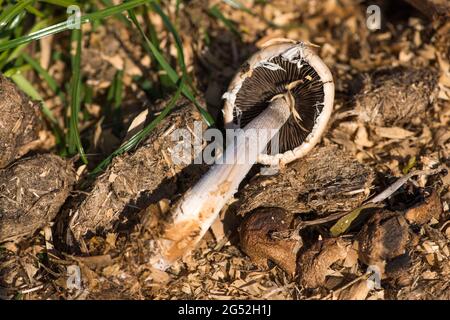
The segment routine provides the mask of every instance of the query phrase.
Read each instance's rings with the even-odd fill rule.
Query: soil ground
[[[105,213],[123,219],[99,230],[91,230],[89,236],[67,240],[65,232],[58,233],[58,218],[27,237],[0,244],[0,297],[8,299],[450,299],[450,130],[450,18],[430,17],[404,1],[373,1],[380,9],[380,29],[368,29],[368,1],[340,0],[311,1],[305,0],[242,1],[252,11],[238,10],[221,1],[182,1],[177,22],[187,65],[200,99],[221,126],[221,97],[240,65],[266,41],[276,38],[289,38],[317,45],[316,51],[332,71],[336,89],[334,111],[328,130],[319,146],[306,158],[294,163],[274,178],[260,177],[255,169],[245,181],[238,193],[192,255],[165,272],[151,269],[147,259],[154,217],[164,215],[170,206],[199,176],[199,171],[164,164],[161,156],[155,179],[169,184],[157,198],[144,198],[154,181],[140,180],[144,172],[123,175],[121,170],[132,171],[155,150],[162,150],[151,137],[139,149],[116,158],[104,174],[92,182],[85,174],[120,145],[126,135],[126,129],[139,113],[147,108],[151,116],[161,110],[171,96],[155,101],[134,80],[137,75],[156,80],[148,57],[138,40],[139,36],[112,18],[94,30],[84,25],[82,70],[85,81],[92,86],[95,99],[85,107],[91,118],[81,126],[82,138],[89,144],[90,164],[86,169],[77,158],[72,160],[78,181],[58,216],[63,220],[78,207],[109,201]],[[299,244],[300,238],[267,239],[270,223],[265,220],[253,239],[242,237],[243,228],[266,217],[289,220],[291,224],[285,231],[302,223],[335,214],[351,212],[372,196],[380,193],[402,176],[415,170],[421,170],[380,206],[367,211],[343,235],[331,236],[335,220],[309,226],[300,231],[301,247],[297,255],[286,249]],[[105,98],[119,66],[124,66],[124,88],[120,127],[112,117],[104,119]],[[150,13],[167,55],[176,61],[176,48],[158,15]],[[27,76],[40,88],[47,104],[62,118],[60,102],[31,72]],[[70,66],[61,62],[50,67],[49,72],[62,84],[70,77]],[[367,266],[381,268],[381,286],[367,287]],[[209,13],[213,4],[234,24],[231,28]],[[71,50],[57,35],[51,44],[55,50]],[[252,251],[242,238],[262,246]],[[175,14],[175,5],[166,5],[170,16]],[[111,199],[103,187],[116,192]],[[130,211],[123,215],[124,207],[131,202]],[[85,220],[95,219],[96,208]],[[70,244],[78,241],[83,242],[74,249]],[[81,285],[73,284],[80,273]],[[49,141],[45,149],[54,152]]]

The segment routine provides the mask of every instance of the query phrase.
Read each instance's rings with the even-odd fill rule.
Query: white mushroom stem
[[[167,269],[173,262],[191,252],[207,231],[217,217],[220,211],[236,192],[239,185],[256,161],[257,155],[249,155],[249,143],[257,142],[257,146],[254,150],[259,154],[265,151],[267,145],[291,115],[289,94],[284,94],[274,98],[270,104],[258,117],[253,120],[242,130],[238,133],[235,146],[227,148],[219,161],[202,178],[198,183],[189,190],[185,194],[172,211],[172,219],[164,226],[161,237],[155,240],[155,252],[150,261],[153,267],[163,270]],[[234,159],[233,163],[229,163],[229,159]]]

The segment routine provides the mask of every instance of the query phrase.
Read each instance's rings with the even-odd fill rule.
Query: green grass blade
[[[46,81],[49,87],[55,94],[59,95],[61,92],[61,90],[58,85],[55,79],[42,67],[38,61],[34,59],[26,53],[22,53],[22,56],[27,63],[34,68],[39,75]]]
[[[33,100],[40,102],[42,110],[42,112],[49,122],[50,125],[56,138],[56,142],[60,149],[63,149],[64,141],[64,135],[62,130],[58,122],[53,113],[48,107],[39,93],[33,86],[19,71],[10,75],[10,77],[17,86],[27,95]]]
[[[183,46],[181,39],[176,29],[173,25],[168,17],[163,11],[159,5],[156,2],[151,4],[151,6],[161,18],[162,19],[165,26],[168,30],[173,36],[174,38],[177,51],[178,61],[182,70],[184,78],[185,77],[187,77],[187,71],[185,63],[184,55]]]
[[[5,62],[8,57],[8,51],[5,51],[0,54],[0,70],[2,70],[4,66]]]
[[[34,15],[39,18],[44,18],[45,16],[45,14],[35,8],[30,5],[25,8],[28,12]]]
[[[38,1],[43,2],[58,6],[64,7],[68,7],[72,5],[80,6],[80,4],[75,1],[65,0],[40,0]]]
[[[417,161],[416,156],[414,156],[414,155],[410,157],[407,164],[406,165],[402,170],[402,172],[404,175],[408,174],[411,170],[415,166]]]
[[[19,57],[24,48],[28,45],[27,44],[23,44],[14,48],[10,54],[9,55],[7,51],[4,51],[5,55],[5,57],[0,59],[0,70],[8,63],[14,60],[18,57]],[[32,28],[31,31],[32,32],[36,31],[50,24],[55,19],[44,19],[35,24]]]
[[[112,116],[114,128],[113,127],[113,132],[119,134],[123,128],[121,108],[122,103],[123,87],[124,87],[123,83],[123,79],[124,71],[122,70],[118,70],[115,75],[109,94],[108,100],[112,101],[113,108],[112,109]]]
[[[363,205],[353,210],[352,211],[341,218],[330,228],[330,232],[333,237],[337,237],[343,234],[349,229],[351,225],[360,215],[365,209],[368,209],[376,207],[376,204],[370,203]]]
[[[180,0],[176,0],[176,9],[175,11],[177,19],[179,15],[180,6],[182,1]]]
[[[110,155],[99,164],[90,174],[92,176],[96,175],[103,171],[106,167],[112,160],[115,157],[131,150],[138,146],[138,144],[144,140],[150,133],[170,112],[173,108],[180,97],[183,85],[184,79],[180,83],[177,90],[174,95],[171,99],[168,104],[158,116],[145,127],[134,135],[127,141],[124,143]]]
[[[144,5],[143,10],[143,16],[144,22],[148,29],[150,41],[156,46],[158,50],[161,50],[159,37],[158,39],[156,30],[153,24],[150,20],[148,12],[148,7]],[[149,53],[152,57],[154,57],[150,49]],[[145,41],[144,44],[146,45]]]
[[[10,75],[10,77],[17,86],[27,95],[33,100],[39,101],[42,105],[42,110],[45,116],[53,123],[57,123],[57,121],[52,112],[47,106],[44,101],[42,97],[29,81],[19,72]]]
[[[124,11],[130,10],[136,7],[144,4],[147,3],[153,2],[155,0],[131,0],[118,5],[114,6],[103,9],[96,12],[91,13],[81,17],[82,23],[90,22],[92,21],[101,19],[118,14]]]
[[[31,66],[25,64],[20,66],[11,68],[5,71],[3,74],[6,77],[10,77],[17,73],[22,73],[26,71],[31,70]]]
[[[131,27],[131,23],[130,22],[123,14],[120,13],[113,16],[117,18],[117,19],[123,23],[128,27]],[[110,0],[101,0],[101,1],[105,6],[110,7],[114,5],[112,1]]]
[[[150,40],[148,39],[138,21],[133,11],[129,9],[129,14],[132,21],[135,25],[144,39],[147,45],[158,62],[167,73],[172,82],[175,84],[179,81],[179,77],[175,71],[166,60],[162,54]],[[182,82],[180,85],[182,93],[195,105],[201,114],[208,126],[212,126],[214,124],[214,120],[210,114],[204,109],[200,105],[196,100],[189,87]]]
[[[81,34],[82,34],[80,29],[74,29],[72,32],[72,39],[76,44],[76,50],[74,55],[72,55],[72,79],[70,85],[71,101],[69,125],[68,138],[68,150],[70,154],[74,154],[76,150],[77,150],[81,158],[84,163],[88,163],[81,141],[78,125],[81,101]]]
[[[178,82],[179,79],[177,74],[175,71],[166,60],[158,48],[149,40],[141,26],[137,20],[136,16],[133,11],[129,10],[129,14],[132,21],[138,29],[141,35],[144,39],[146,44],[150,50],[151,53],[155,58],[161,66],[167,73],[170,78],[174,83]]]
[[[216,18],[222,22],[225,26],[227,28],[233,33],[240,38],[241,36],[240,32],[236,27],[233,22],[224,16],[220,10],[217,5],[212,6],[214,7],[209,8],[209,13]]]
[[[71,26],[66,22],[68,21],[64,21],[57,24],[48,27],[18,38],[8,41],[0,45],[0,52],[17,46],[32,41],[37,40],[49,35],[58,33],[64,31],[69,30]],[[80,24],[92,22],[97,20],[106,18],[149,2],[153,1],[155,0],[132,0],[121,4],[103,9],[92,13],[81,16],[80,20]]]
[[[14,48],[20,45],[25,44],[32,41],[38,40],[49,35],[55,34],[63,31],[68,30],[68,25],[66,21],[61,22],[37,31],[29,34],[6,42],[0,45],[0,52],[9,49]]]
[[[22,56],[27,63],[45,80],[49,87],[60,99],[63,106],[66,104],[66,100],[65,96],[55,80],[40,64],[39,62],[31,57],[27,53],[22,53]],[[63,132],[59,124],[56,120],[53,120],[52,123],[55,128],[56,132],[60,137],[61,144],[65,140]]]
[[[16,3],[15,5],[8,8],[3,11],[0,16],[0,29],[4,28],[7,24],[19,14],[28,6],[34,2],[34,0],[26,0]]]
[[[124,71],[122,70],[118,70],[115,77],[114,82],[115,80],[114,95],[114,109],[118,109],[122,105],[123,85],[123,79]]]

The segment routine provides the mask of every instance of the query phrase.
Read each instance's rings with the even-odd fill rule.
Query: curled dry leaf
[[[405,216],[409,223],[413,223],[418,225],[422,225],[428,223],[432,218],[439,220],[440,216],[442,212],[442,206],[440,198],[437,192],[434,189],[431,194],[427,197],[426,197],[424,201],[406,211]]]
[[[30,235],[54,219],[69,194],[75,181],[75,173],[71,163],[62,159],[57,156],[48,154],[49,155],[40,155],[18,161],[6,169],[0,170],[0,242],[15,237],[25,235]]]
[[[338,297],[337,295],[338,300],[365,300],[369,293],[372,288],[367,279],[360,279],[360,280],[354,283],[350,286],[339,292]]]
[[[374,144],[369,138],[367,130],[364,125],[360,125],[356,133],[354,141],[356,145],[360,146],[361,147],[372,147]]]
[[[375,129],[375,133],[379,136],[383,138],[394,139],[404,139],[410,137],[414,135],[414,132],[398,127],[376,127]]]
[[[151,268],[150,270],[150,274],[149,276],[152,281],[159,284],[164,284],[170,281],[170,277],[168,273],[165,272],[154,268]]]
[[[351,246],[350,242],[340,238],[332,238],[315,242],[312,247],[303,252],[300,252],[297,261],[297,270],[299,283],[308,288],[316,288],[325,284],[326,278],[329,273],[329,268],[335,263],[346,258],[347,253]]]
[[[264,267],[268,267],[268,261],[272,261],[279,266],[289,274],[294,275],[296,267],[296,258],[297,252],[301,244],[301,239],[277,239],[273,237],[271,233],[288,230],[293,222],[293,216],[288,212],[280,208],[258,208],[246,215],[240,227],[240,244],[243,251],[257,264]]]
[[[450,225],[448,225],[445,229],[445,234],[448,240],[449,239],[450,241]]]

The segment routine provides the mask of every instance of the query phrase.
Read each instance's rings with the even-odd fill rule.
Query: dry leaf
[[[439,220],[442,210],[442,206],[439,195],[434,189],[433,192],[425,200],[425,201],[411,208],[406,211],[405,216],[409,223],[414,223],[420,225],[426,224],[433,218]]]
[[[415,133],[411,131],[398,127],[376,127],[375,130],[376,134],[381,137],[391,139],[404,139],[409,137],[414,136]]]

